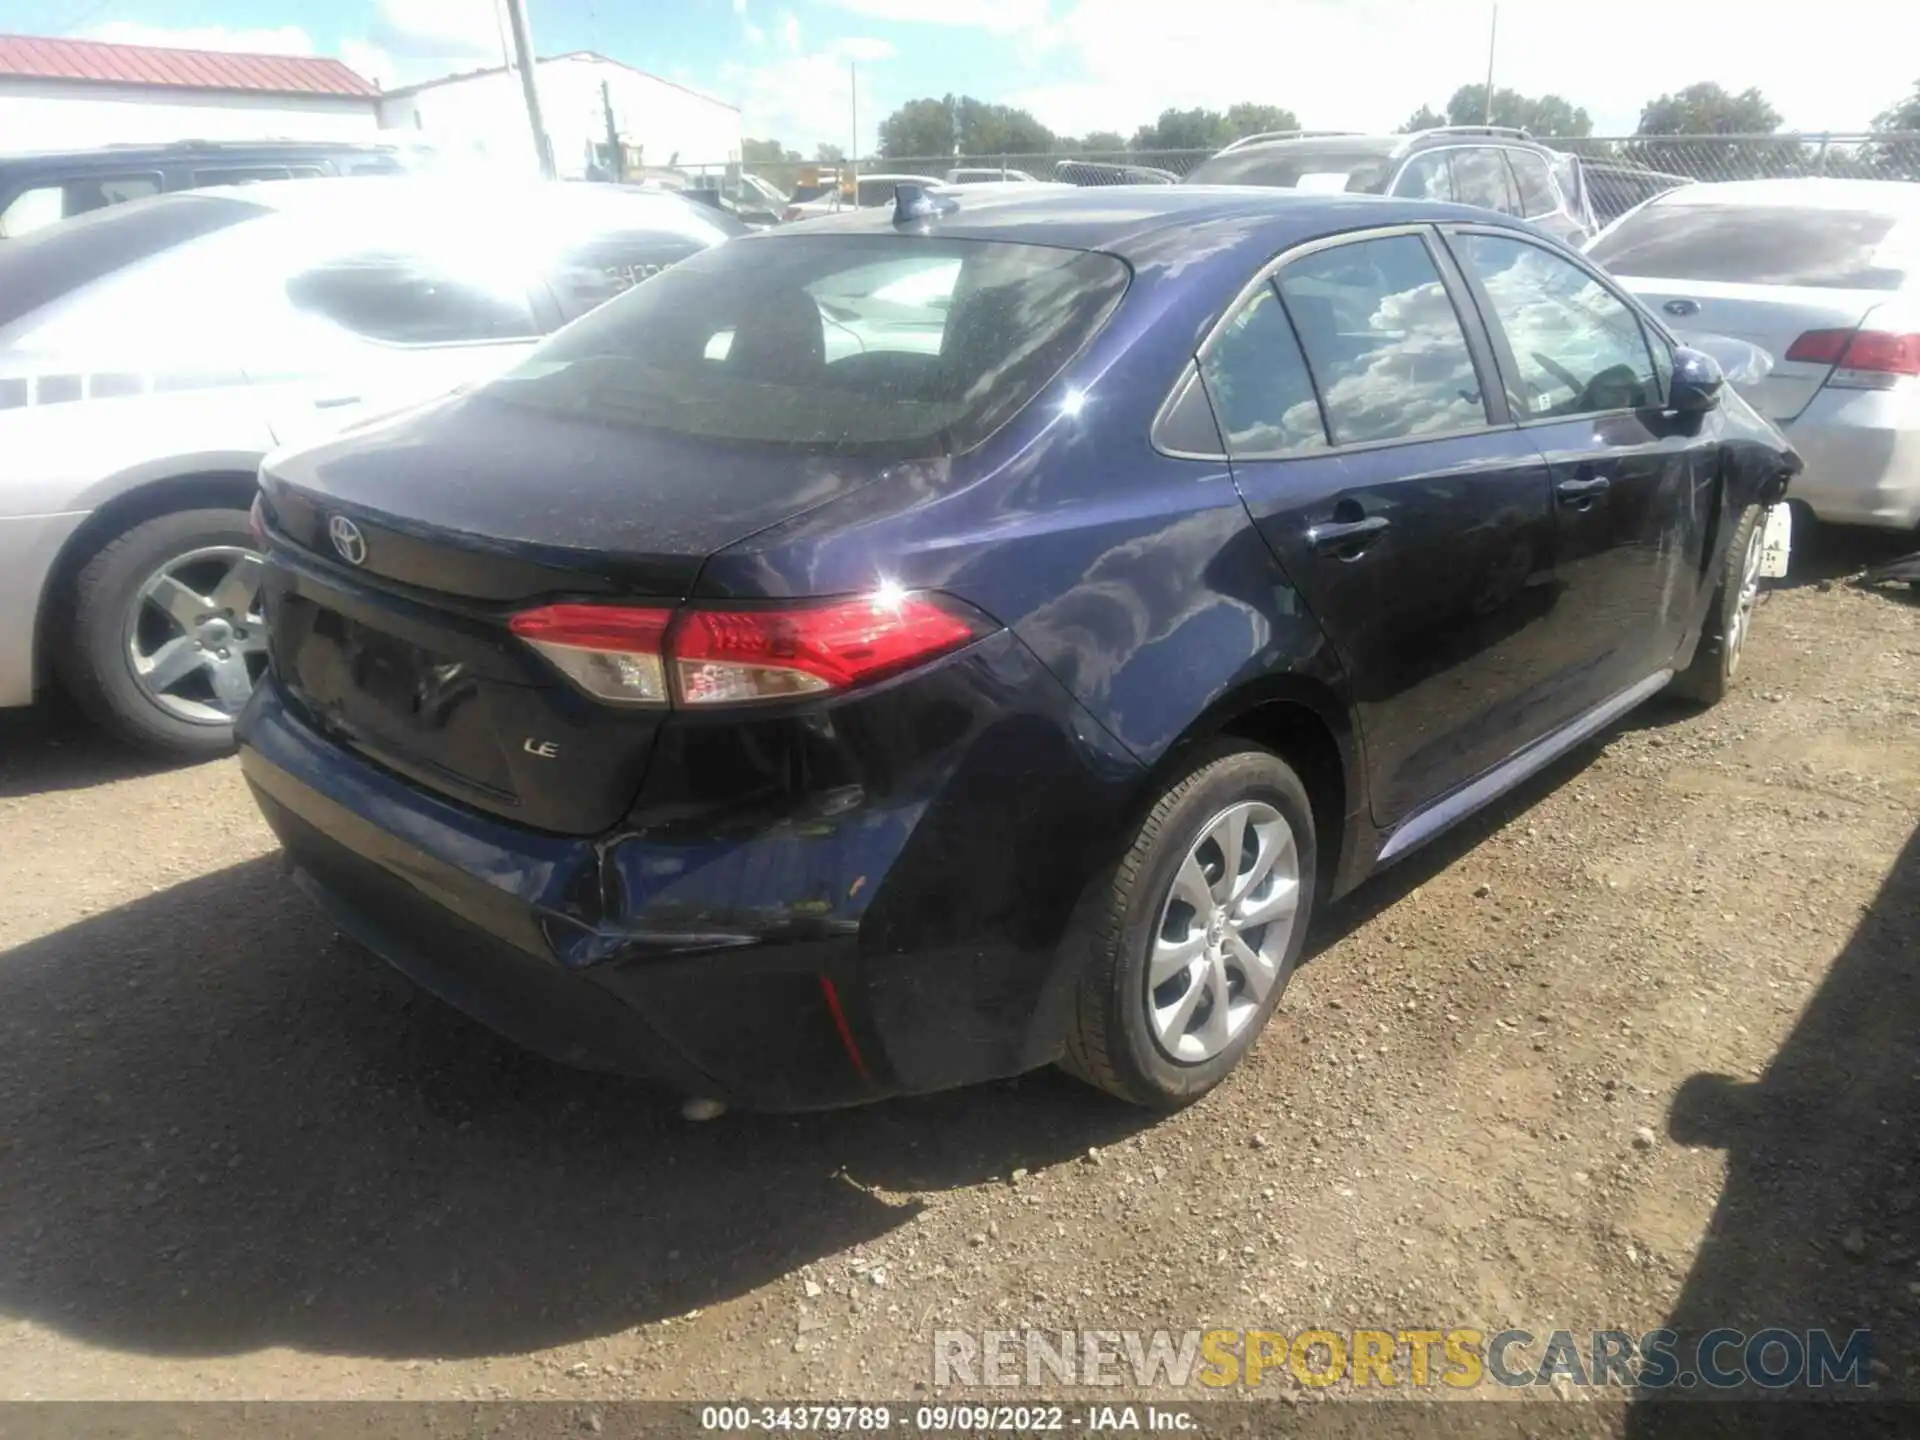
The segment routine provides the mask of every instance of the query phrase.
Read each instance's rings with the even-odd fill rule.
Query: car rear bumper
[[[1907,383],[1896,389],[1884,391],[1822,390],[1795,419],[1781,428],[1805,462],[1805,469],[1793,482],[1792,497],[1809,505],[1818,518],[1832,522],[1908,531],[1920,526],[1920,392]]]
[[[1010,635],[1000,634],[943,667],[942,700],[972,695],[982,707],[1014,707],[976,727],[960,726],[935,790],[904,782],[886,799],[849,795],[833,813],[713,826],[685,838],[672,825],[580,839],[527,830],[440,799],[334,745],[304,722],[271,680],[260,687],[239,726],[243,770],[298,879],[345,931],[443,999],[516,1042],[568,1064],[657,1078],[683,1091],[773,1110],[833,1106],[1020,1073],[1058,1055],[1072,975],[1089,933],[1077,901],[1104,864],[1138,772]],[[1011,806],[1036,817],[1010,834]]]

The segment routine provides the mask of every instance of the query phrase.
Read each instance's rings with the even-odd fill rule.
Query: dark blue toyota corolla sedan
[[[1314,911],[1666,686],[1710,703],[1734,677],[1763,572],[1783,558],[1782,492],[1798,463],[1783,439],[1599,271],[1516,220],[1423,202],[1193,187],[940,197],[904,190],[898,206],[737,239],[684,262],[558,334],[498,380],[266,464],[257,522],[267,548],[271,670],[241,722],[244,771],[299,877],[346,931],[475,1018],[565,1062],[658,1076],[690,1095],[770,1107],[829,1106],[1006,1075],[1054,1061],[1133,1102],[1172,1107],[1206,1092],[1245,1054],[1280,999]]]

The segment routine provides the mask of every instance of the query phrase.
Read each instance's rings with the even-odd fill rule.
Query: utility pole
[[[624,146],[621,141],[611,101],[609,81],[603,79],[601,86],[601,95],[606,132],[606,141],[612,177],[618,183],[626,180]]]
[[[1491,127],[1493,114],[1495,52],[1497,37],[1498,5],[1496,1],[1492,6],[1490,25],[1487,72],[1483,101],[1483,124]]]
[[[556,175],[554,157],[543,122],[537,86],[535,60],[524,0],[504,0],[511,25],[512,37],[522,83],[523,93],[536,155],[543,177],[551,181]]]
[[[849,167],[855,183],[855,203],[858,204],[858,166],[859,154],[858,131],[857,81],[857,71],[855,62],[849,60],[850,95],[850,136]]]

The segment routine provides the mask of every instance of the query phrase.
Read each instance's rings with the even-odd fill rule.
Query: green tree
[[[761,177],[784,192],[791,192],[797,182],[799,165],[802,160],[800,152],[786,147],[776,139],[743,138],[741,145],[742,167]]]
[[[1434,111],[1429,105],[1424,104],[1400,126],[1399,133],[1411,133],[1440,127],[1449,123],[1447,117]]]
[[[1218,149],[1232,138],[1225,116],[1217,111],[1197,107],[1189,110],[1169,109],[1163,111],[1154,124],[1140,127],[1132,137],[1131,148],[1144,151]]]
[[[1301,128],[1298,117],[1289,109],[1263,103],[1243,102],[1229,107],[1224,118],[1228,139],[1238,139],[1252,134],[1297,130]]]
[[[1700,82],[1650,101],[1643,107],[1636,133],[1644,135],[1772,134],[1779,129],[1783,119],[1756,87],[1732,95],[1717,82]]]
[[[815,161],[824,164],[839,165],[845,163],[846,155],[843,147],[835,144],[823,142],[816,147]]]
[[[1554,94],[1531,97],[1510,89],[1495,87],[1490,120],[1492,124],[1521,127],[1540,137],[1583,137],[1592,133],[1592,121],[1587,111]],[[1446,123],[1456,125],[1477,125],[1488,122],[1485,84],[1468,84],[1459,87],[1448,101]],[[1429,117],[1432,113],[1424,107],[1416,119]]]
[[[1865,147],[1867,153],[1863,155],[1875,176],[1920,181],[1920,138],[1914,138],[1920,131],[1920,82],[1916,82],[1912,92],[1903,100],[1877,116],[1872,124],[1875,131],[1900,136]]]
[[[1080,152],[1092,155],[1122,153],[1126,148],[1126,140],[1120,133],[1108,131],[1093,131],[1082,137],[1077,147]]]
[[[880,152],[884,157],[929,159],[950,157],[956,154],[971,156],[1042,154],[1052,150],[1055,136],[1027,111],[966,96],[943,96],[910,100],[882,121],[880,128]]]

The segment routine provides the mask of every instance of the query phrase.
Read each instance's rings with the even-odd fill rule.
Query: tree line
[[[1242,102],[1222,110],[1170,108],[1129,136],[1106,130],[1075,136],[1054,133],[1028,111],[964,95],[909,100],[880,122],[878,155],[888,159],[981,156],[1097,155],[1163,151],[1213,151],[1250,134],[1303,128],[1292,109],[1260,102]],[[1783,117],[1756,87],[1732,93],[1710,80],[1656,97],[1643,106],[1635,135],[1649,137],[1684,135],[1771,135],[1779,132]],[[1400,126],[1402,133],[1445,125],[1497,124],[1522,127],[1542,138],[1584,138],[1593,133],[1590,113],[1556,94],[1532,96],[1496,86],[1489,108],[1484,84],[1465,84],[1456,89],[1441,111],[1425,103]],[[795,170],[808,160],[835,165],[846,158],[840,147],[822,144],[810,158],[771,139],[743,141],[743,161]],[[1875,118],[1874,129],[1885,132],[1920,131],[1920,80],[1910,93]]]

